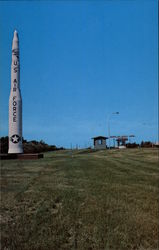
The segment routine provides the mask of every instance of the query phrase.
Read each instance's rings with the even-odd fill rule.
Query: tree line
[[[28,141],[27,140],[23,138],[22,141],[23,139],[23,147],[24,153],[38,153],[52,151],[57,150],[61,150],[65,149],[63,147],[59,147],[59,148],[54,145],[49,145],[42,140],[38,141],[34,140]],[[0,152],[3,154],[8,153],[8,136],[4,137],[1,137],[0,140]]]

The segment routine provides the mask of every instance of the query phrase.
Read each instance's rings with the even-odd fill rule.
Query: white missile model
[[[20,73],[19,52],[19,40],[17,31],[15,29],[14,34],[12,46],[12,54],[11,75],[11,89],[9,101],[9,148],[8,153],[14,153],[16,154],[23,153],[22,138],[22,101],[20,89]]]

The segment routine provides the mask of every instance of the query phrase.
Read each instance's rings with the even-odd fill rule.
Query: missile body
[[[23,153],[22,138],[22,101],[20,87],[20,72],[19,51],[19,43],[18,34],[16,30],[15,29],[14,34],[12,46],[12,54],[11,75],[11,90],[9,100],[9,148],[8,153]]]

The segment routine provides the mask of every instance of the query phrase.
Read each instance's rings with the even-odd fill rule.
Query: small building
[[[115,145],[117,144],[117,148],[126,148],[128,144],[130,145],[131,143],[130,138],[135,137],[134,135],[126,135],[122,136],[110,136],[110,139],[113,139],[114,149],[116,146]],[[127,141],[129,141],[129,142],[127,145]]]
[[[108,137],[100,136],[96,136],[98,137],[94,137],[92,138],[94,143],[94,149],[106,149],[106,139],[108,139]]]
[[[118,148],[126,148],[126,142],[128,139],[128,137],[126,136],[118,136],[116,140],[117,142]]]

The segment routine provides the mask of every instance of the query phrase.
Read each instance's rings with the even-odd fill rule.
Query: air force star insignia
[[[16,135],[12,135],[11,140],[13,143],[18,143],[20,140],[21,139],[19,135],[15,134]]]

